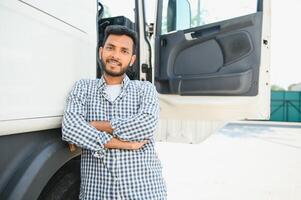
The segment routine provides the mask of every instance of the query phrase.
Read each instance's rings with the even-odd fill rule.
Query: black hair
[[[109,35],[113,34],[114,35],[125,35],[131,38],[133,42],[133,53],[134,55],[137,43],[137,34],[134,30],[127,28],[129,27],[118,25],[110,25],[105,28],[104,38],[102,44],[103,47]]]

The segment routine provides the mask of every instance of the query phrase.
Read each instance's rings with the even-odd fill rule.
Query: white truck
[[[1,0],[0,5],[0,188],[0,200],[69,199],[76,199],[79,191],[80,175],[79,176],[80,148],[73,152],[69,151],[67,144],[61,140],[61,121],[67,95],[75,81],[82,78],[100,78],[101,68],[97,55],[97,44],[102,41],[104,27],[111,24],[125,25],[136,30],[139,36],[138,61],[127,72],[130,78],[152,82],[156,87],[159,94],[161,114],[161,119],[157,134],[157,140],[164,141],[198,143],[213,132],[215,128],[226,121],[244,119],[269,119],[269,94],[270,8],[270,0],[227,1],[215,0],[129,0],[125,1],[109,0],[90,1],[82,0],[73,1],[69,0]]]

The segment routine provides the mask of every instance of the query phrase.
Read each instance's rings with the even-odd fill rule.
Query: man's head
[[[136,33],[126,27],[117,25],[111,25],[106,28],[102,47],[99,48],[99,56],[101,60],[104,72],[108,75],[114,77],[123,76],[126,71],[128,67],[134,63],[136,58],[135,52],[137,37]]]

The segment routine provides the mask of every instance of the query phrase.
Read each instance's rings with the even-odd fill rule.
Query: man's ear
[[[131,67],[134,63],[136,59],[136,55],[132,55],[131,62],[130,61],[130,65]]]
[[[102,47],[99,47],[99,52],[98,53],[100,61],[101,60],[101,56],[103,49]]]

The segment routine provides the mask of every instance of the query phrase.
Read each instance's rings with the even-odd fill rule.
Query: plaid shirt
[[[151,83],[144,81],[131,81],[126,75],[123,81],[120,95],[112,102],[105,91],[106,84],[103,78],[94,80],[81,80],[76,83],[69,95],[64,115],[62,127],[62,139],[82,148],[81,163],[81,185],[79,198],[83,200],[115,200],[119,199],[130,200],[161,200],[166,199],[166,189],[162,175],[162,167],[154,148],[154,132],[158,123],[159,107],[157,95],[155,87]],[[128,141],[141,141],[146,139],[150,141],[138,150],[107,149],[103,146],[113,137]],[[97,130],[93,127],[89,125],[89,121],[102,121],[105,120],[110,121],[114,131],[112,135]]]

